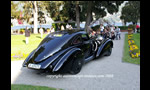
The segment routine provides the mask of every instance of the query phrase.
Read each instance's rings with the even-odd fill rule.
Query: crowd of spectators
[[[100,35],[104,38],[109,38],[113,40],[116,39],[116,40],[120,40],[121,38],[120,33],[121,35],[120,28],[118,26],[110,25],[104,26],[102,23],[99,28],[96,30],[92,30],[94,29],[90,28],[90,37],[93,37],[97,35]]]

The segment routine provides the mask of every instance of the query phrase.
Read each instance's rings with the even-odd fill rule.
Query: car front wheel
[[[106,56],[110,56],[112,52],[112,48],[111,46],[108,50],[108,51],[106,55]]]

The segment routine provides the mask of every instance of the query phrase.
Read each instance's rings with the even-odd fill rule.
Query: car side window
[[[89,40],[89,36],[88,38],[87,34],[82,34],[81,36],[84,41],[85,41]]]
[[[74,38],[72,42],[73,45],[76,45],[82,43],[82,39],[79,35],[78,37]]]

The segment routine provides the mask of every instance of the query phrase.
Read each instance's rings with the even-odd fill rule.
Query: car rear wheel
[[[81,60],[76,60],[73,64],[73,65],[70,71],[71,74],[76,74],[80,72],[82,67],[82,63]]]

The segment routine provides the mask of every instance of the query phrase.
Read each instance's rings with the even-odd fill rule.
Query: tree
[[[81,1],[58,1],[60,2],[56,1],[58,2],[54,1],[43,1],[42,0],[41,5],[45,5],[41,8],[44,8],[50,13],[51,17],[54,21],[59,21],[68,22],[69,20],[76,21],[78,30],[80,27],[80,16],[81,18],[82,22],[83,20],[81,15],[83,14],[80,15],[81,11],[80,5],[81,7],[82,5]],[[60,9],[61,8],[63,9]]]
[[[37,28],[37,23],[38,19],[37,21],[38,17],[37,4],[37,3],[38,2],[34,1],[31,3],[33,4],[33,8],[34,18],[34,34],[37,34],[38,33]]]
[[[76,10],[78,7],[77,2],[79,3],[79,1],[68,1],[64,1],[63,8],[60,12],[61,16],[62,19],[67,22],[68,20],[72,20],[75,21],[76,19]],[[78,12],[78,14],[79,14],[79,13]]]
[[[11,17],[16,18],[18,19],[20,14],[21,13],[17,10],[18,6],[18,3],[14,3],[14,1],[11,1]]]
[[[85,26],[85,30],[86,30],[88,34],[89,32],[90,31],[86,29],[88,29],[88,26],[92,20],[91,21],[92,15],[92,2],[90,1],[88,1],[88,6],[87,17]]]
[[[60,7],[63,5],[64,1],[42,1],[40,2],[43,9],[44,10],[45,10],[50,14],[51,18],[55,21],[62,21],[61,12]]]
[[[23,6],[23,10],[24,18],[23,16],[24,20],[28,21],[26,22],[32,24],[34,23],[30,22],[30,18],[34,17],[33,16],[33,3],[30,1],[19,1],[20,5],[22,2]]]
[[[78,30],[80,27],[80,12],[79,1],[59,1],[61,2],[51,1],[52,2],[48,1],[50,2],[45,2],[46,9],[47,9],[51,16],[54,21],[59,21],[68,22],[69,20],[76,21]]]
[[[122,1],[88,1],[88,2],[87,6],[88,4],[87,9],[87,16],[85,17],[87,17],[85,26],[85,30],[88,32],[89,32],[88,27],[90,23],[91,22],[92,22],[93,17],[92,13],[95,13],[96,19],[101,18],[105,16],[106,16],[106,9],[107,11],[107,12],[111,14],[116,13],[118,12],[119,6],[120,5],[124,2]]]
[[[121,15],[122,14],[120,18],[121,19],[125,22],[124,23],[128,22],[132,22],[134,25],[134,23],[137,24],[137,23],[140,18],[140,1],[130,1],[126,3],[126,4],[122,9]]]
[[[26,22],[29,23],[30,18],[32,18],[33,16],[34,20],[34,28],[33,33],[36,34],[38,33],[37,29],[37,25],[38,19],[37,21],[38,17],[38,9],[37,8],[38,4],[37,6],[37,1],[21,1],[19,2],[24,4],[23,8],[24,10],[23,11],[24,15],[24,19],[28,21]],[[31,22],[30,24],[32,24]]]
[[[77,29],[80,29],[80,19],[79,14],[80,16],[79,11],[79,1],[76,1],[76,17]]]

